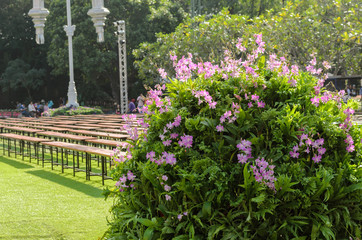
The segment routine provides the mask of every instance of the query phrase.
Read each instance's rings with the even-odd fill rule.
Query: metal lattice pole
[[[191,0],[191,17],[195,17],[196,16],[201,15],[201,8],[202,8],[201,4],[201,0]]]
[[[118,40],[119,62],[120,84],[120,110],[122,114],[123,114],[127,113],[128,103],[128,97],[127,76],[127,65],[126,44],[125,22],[125,21],[121,20],[114,23],[118,28],[116,35],[118,36]]]

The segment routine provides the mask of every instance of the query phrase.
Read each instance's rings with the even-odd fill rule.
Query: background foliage
[[[232,44],[228,41],[236,36],[245,36],[246,40],[251,34],[262,32],[270,44],[267,51],[288,54],[291,62],[305,64],[311,53],[316,52],[318,60],[325,59],[332,63],[332,73],[342,75],[361,75],[361,67],[361,3],[357,0],[326,1],[296,0],[291,1],[277,0],[243,0],[221,1],[192,0],[187,1],[175,0],[138,1],[128,0],[105,0],[105,5],[110,11],[105,29],[105,43],[100,44],[96,43],[96,35],[90,17],[86,15],[91,1],[73,0],[72,5],[72,21],[76,28],[74,39],[74,56],[75,78],[80,102],[91,100],[117,100],[119,96],[118,50],[113,22],[121,19],[126,21],[129,90],[130,97],[136,97],[143,90],[143,83],[152,84],[159,81],[159,77],[154,73],[159,66],[169,70],[168,61],[169,50],[181,55],[189,51],[205,61],[219,61],[225,47]],[[45,30],[45,45],[37,45],[34,40],[34,28],[31,19],[27,14],[31,7],[31,1],[21,0],[5,0],[0,2],[0,86],[2,93],[0,97],[0,107],[8,107],[11,101],[27,101],[53,98],[54,103],[61,97],[65,97],[69,80],[68,75],[67,38],[62,26],[66,24],[65,9],[65,0],[45,1],[47,7],[50,11]],[[38,87],[27,88],[22,84],[10,84],[17,76],[12,73],[10,62],[18,59],[29,66],[29,71],[33,69],[43,73],[28,80]],[[191,2],[200,2],[202,16],[189,19]],[[207,48],[212,49],[211,53],[206,52]],[[229,12],[221,12],[226,7]]]
[[[192,52],[194,56],[205,62],[207,61],[219,63],[222,58],[223,50],[236,43],[231,42],[237,37],[242,37],[246,40],[256,33],[262,33],[268,45],[267,52],[287,56],[290,62],[302,66],[307,64],[311,54],[315,53],[318,61],[327,60],[332,66],[330,73],[334,75],[360,75],[362,71],[362,48],[361,39],[362,27],[359,20],[362,16],[360,1],[355,0],[349,1],[336,1],[320,0],[318,1],[302,1],[288,2],[285,7],[278,12],[272,10],[265,14],[251,19],[246,16],[238,15],[232,15],[228,12],[224,11],[214,16],[201,16],[190,19],[179,25],[174,33],[166,34],[158,33],[158,42],[142,44],[140,48],[133,51],[136,58],[135,64],[139,72],[139,77],[152,86],[157,80],[157,68],[161,67],[172,73],[172,64],[168,61],[170,52],[180,56]]]

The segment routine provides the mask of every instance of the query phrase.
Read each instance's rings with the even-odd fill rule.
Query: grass
[[[17,159],[2,156],[2,150],[0,153],[0,239],[49,239],[80,240],[85,239],[89,240],[94,239],[99,239],[107,229],[107,219],[112,202],[103,200],[102,191],[101,178],[97,176],[92,176],[90,181],[85,181],[85,173],[79,172],[73,177],[71,169],[65,169],[65,173],[61,174],[60,166],[55,166],[53,172],[50,168],[49,163],[43,168],[35,163],[30,163],[23,161],[18,157]],[[114,184],[113,180],[108,180],[104,183],[109,186]]]

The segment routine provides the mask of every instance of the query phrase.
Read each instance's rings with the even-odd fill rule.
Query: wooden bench
[[[107,177],[107,167],[105,158],[110,158],[114,152],[111,150],[104,149],[76,144],[61,142],[41,142],[42,145],[49,146],[51,150],[51,154],[52,162],[54,163],[53,159],[52,148],[61,149],[62,155],[61,159],[62,173],[64,173],[64,168],[69,166],[64,165],[63,151],[64,149],[71,150],[77,152],[82,152],[86,154],[86,170],[85,168],[86,175],[86,179],[89,180],[91,175],[100,175],[102,178],[102,183],[104,186],[104,181]],[[91,155],[96,155],[101,157],[101,174],[95,173],[91,171]],[[77,159],[77,168],[76,163],[73,158],[73,177],[76,171],[85,171],[79,168],[79,153]]]
[[[97,145],[115,147],[122,146],[120,147],[124,148],[129,144],[126,142],[122,142],[113,140],[101,139],[88,139],[90,140],[85,140],[85,142],[90,143]]]
[[[34,136],[35,133],[39,132],[43,131],[42,130],[30,128],[10,126],[5,126],[4,125],[3,130],[8,130],[10,132],[19,132],[23,135],[25,135],[26,132],[30,137],[30,133],[31,134]]]
[[[129,137],[129,135],[121,134],[115,134],[103,132],[97,132],[82,130],[69,130],[69,132],[75,133],[83,135],[94,136],[111,139],[115,140],[128,139]]]
[[[49,131],[43,131],[36,134],[40,136],[45,136],[50,138],[54,138],[55,141],[58,141],[58,139],[69,140],[75,141],[78,143],[85,143],[85,140],[97,139],[97,137],[80,135],[68,134],[59,132]]]
[[[27,142],[27,151],[29,158],[29,162],[31,162],[31,157],[32,157],[30,144],[32,143],[34,147],[35,155],[34,155],[37,160],[38,165],[39,163],[39,146],[40,142],[51,141],[53,140],[48,139],[48,140],[40,138],[27,136],[20,135],[9,133],[2,133],[0,136],[2,138],[3,142],[3,153],[5,156],[5,139],[8,139],[7,150],[8,148],[8,155],[10,158],[11,146],[11,140],[14,140],[15,159],[17,155],[16,145],[16,141],[19,141],[20,147],[20,152],[22,156],[22,160],[24,160],[25,152],[24,150],[25,146],[25,142]],[[42,164],[44,168],[44,151],[42,151],[42,158],[43,163]]]

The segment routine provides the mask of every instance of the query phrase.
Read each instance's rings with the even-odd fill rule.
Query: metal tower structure
[[[201,4],[201,0],[191,0],[191,17],[195,17],[196,16],[201,15],[201,10],[202,6]]]
[[[121,20],[113,23],[118,27],[116,34],[118,37],[118,41],[119,63],[120,85],[120,110],[122,114],[123,114],[127,113],[128,103],[128,97],[127,76],[127,65],[126,44],[126,38],[125,25],[125,21]]]

